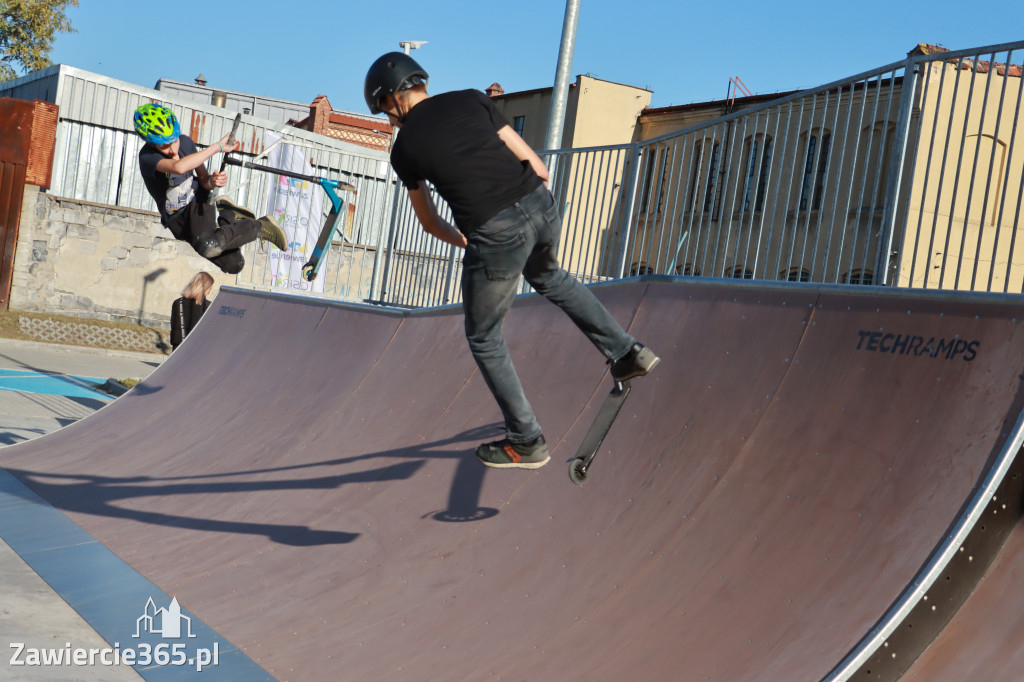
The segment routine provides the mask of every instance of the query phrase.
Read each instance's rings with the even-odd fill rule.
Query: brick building
[[[302,120],[289,119],[288,124],[298,128],[375,150],[386,152],[390,150],[393,128],[387,120],[379,117],[361,116],[348,112],[334,111],[326,95],[318,95],[309,106],[309,115]]]

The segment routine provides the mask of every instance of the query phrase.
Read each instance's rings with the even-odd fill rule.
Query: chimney
[[[207,80],[204,74],[200,73],[195,79],[195,83],[201,86],[206,86]]]
[[[499,83],[495,82],[484,91],[488,97],[498,97],[504,94],[505,92],[503,88]]]
[[[320,134],[327,134],[332,107],[326,95],[318,94],[314,99],[309,108],[310,114],[308,121],[308,130]]]
[[[220,90],[215,90],[211,92],[211,104],[218,107],[225,108],[226,106],[227,92]]]

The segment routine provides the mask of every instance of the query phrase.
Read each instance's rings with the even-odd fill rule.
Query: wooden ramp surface
[[[554,306],[532,296],[517,301],[506,323],[506,338],[553,452],[552,463],[536,472],[485,469],[472,456],[476,443],[499,436],[498,412],[467,351],[459,309],[408,314],[225,289],[192,337],[141,385],[95,415],[47,437],[0,450],[0,464],[280,680],[817,680],[825,677],[875,625],[929,557],[1009,437],[1023,407],[1024,339],[1019,302],[1006,298],[920,297],[847,288],[779,287],[648,278],[595,290],[617,318],[664,359],[653,375],[637,380],[582,489],[570,484],[566,465],[611,386],[600,356]],[[996,675],[955,679],[1011,680],[1020,660]],[[1019,578],[1023,542],[1013,538],[1013,574]],[[1000,656],[1021,658],[1020,649],[994,645]]]

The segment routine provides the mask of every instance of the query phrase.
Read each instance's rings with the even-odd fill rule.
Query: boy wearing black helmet
[[[229,134],[213,145],[199,151],[192,138],[181,133],[177,117],[168,107],[147,103],[140,106],[133,115],[136,132],[147,142],[139,151],[138,159],[141,174],[149,192],[157,204],[162,223],[179,240],[188,241],[199,254],[214,263],[225,273],[236,274],[244,268],[244,260],[240,247],[259,238],[268,240],[281,250],[286,250],[286,236],[281,227],[268,216],[256,221],[253,213],[222,198],[218,203],[220,214],[206,202],[211,191],[226,184],[226,174],[222,172],[209,172],[204,164],[217,152],[227,153],[238,149],[238,141],[229,142]]]
[[[560,307],[610,362],[613,380],[623,381],[648,374],[660,359],[625,332],[592,293],[558,264],[557,252],[561,223],[558,210],[547,187],[548,171],[539,157],[515,132],[486,95],[473,89],[431,96],[426,93],[427,73],[410,56],[396,52],[383,55],[368,69],[363,92],[371,113],[387,113],[392,123],[401,129],[391,152],[391,164],[408,191],[412,206],[425,231],[444,241],[466,249],[462,279],[466,333],[473,356],[505,419],[506,438],[479,446],[475,454],[486,466],[537,469],[551,459],[540,427],[524,393],[503,338],[502,321],[512,303],[520,273],[537,292]],[[441,218],[425,184],[430,181],[452,209],[455,226]]]

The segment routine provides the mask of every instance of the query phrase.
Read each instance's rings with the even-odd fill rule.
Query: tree
[[[78,6],[78,0],[0,0],[0,82],[17,77],[19,69],[22,74],[44,68],[51,64],[49,57],[55,35],[60,32],[75,32],[64,12],[70,6]]]

